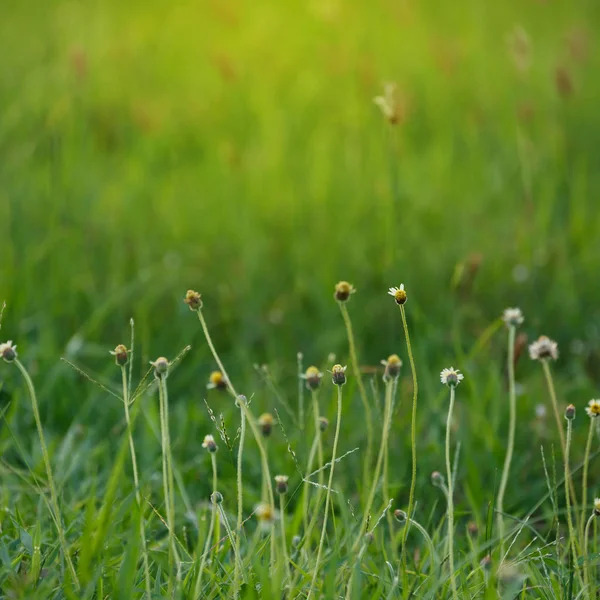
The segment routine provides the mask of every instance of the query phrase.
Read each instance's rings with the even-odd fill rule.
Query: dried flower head
[[[431,475],[431,480],[432,484],[436,487],[443,487],[445,484],[445,480],[443,475],[438,471],[434,471]]]
[[[266,503],[261,503],[256,506],[254,513],[258,520],[261,527],[265,529],[269,529],[278,518],[278,512],[270,505]]]
[[[397,93],[397,87],[395,83],[386,83],[384,86],[384,95],[373,98],[373,102],[379,107],[383,115],[391,125],[396,125],[403,119],[404,108],[399,100]]]
[[[541,336],[529,346],[529,355],[532,360],[544,360],[548,359],[557,360],[558,356],[558,350],[557,343],[546,336]]]
[[[320,417],[319,418],[319,428],[321,432],[325,432],[328,429],[329,425],[329,421],[326,417],[322,416]]]
[[[306,387],[311,390],[315,390],[319,388],[323,375],[316,366],[310,366],[303,375],[300,376],[304,379],[306,383]]]
[[[384,376],[384,380],[391,379],[395,379],[399,376],[402,365],[402,361],[397,354],[392,354],[385,360],[380,361],[385,367]]]
[[[125,366],[128,361],[128,351],[125,345],[120,344],[116,346],[114,351],[110,351],[110,354],[114,356],[117,366]]]
[[[400,287],[389,287],[388,294],[392,296],[395,300],[398,305],[402,305],[406,303],[407,299],[407,294],[404,287],[404,284],[400,284]]]
[[[214,453],[218,451],[218,447],[213,436],[209,434],[205,436],[202,445],[203,448],[207,449],[210,453]]]
[[[193,290],[188,290],[184,299],[184,303],[187,304],[192,311],[196,311],[202,308],[202,302],[201,295],[197,292]]]
[[[335,288],[334,297],[338,302],[345,302],[349,300],[351,295],[355,293],[355,289],[351,284],[346,281],[341,281],[336,284]]]
[[[169,361],[164,357],[159,357],[154,361],[149,363],[154,367],[154,374],[157,379],[165,378],[167,376],[169,367]]]
[[[400,523],[405,523],[407,519],[407,515],[406,512],[400,509],[396,509],[393,514],[394,514],[395,519]]]
[[[524,318],[522,312],[520,308],[508,308],[503,311],[502,319],[507,326],[512,327],[516,327],[520,325],[524,322]]]
[[[441,383],[450,387],[455,387],[464,379],[464,375],[457,369],[451,368],[446,368],[441,371],[440,376]]]
[[[347,367],[337,364],[332,367],[332,369],[330,372],[332,375],[332,380],[335,385],[341,386],[346,383],[346,376],[345,372]]]
[[[593,399],[588,402],[588,406],[584,409],[590,418],[595,418],[600,416],[600,399]]]
[[[268,437],[271,435],[274,422],[275,422],[273,415],[269,413],[262,413],[258,419],[258,423],[261,429],[262,434],[264,437]]]
[[[12,344],[12,341],[7,341],[7,342],[0,344],[0,355],[5,361],[9,363],[14,361],[18,357],[16,350],[17,346]]]
[[[568,420],[574,420],[576,415],[576,409],[574,405],[573,404],[569,404],[566,409],[565,412],[565,418]]]
[[[286,494],[288,490],[288,483],[289,477],[285,475],[276,475],[274,478],[276,485],[276,489],[279,494]]]
[[[594,501],[594,515],[598,517],[600,516],[600,498],[595,498]]]
[[[223,497],[221,493],[217,491],[215,491],[211,494],[210,498],[211,502],[216,505],[222,503],[223,501]]]
[[[212,389],[227,390],[227,381],[221,371],[212,371],[209,377],[209,382],[207,386],[208,389]]]

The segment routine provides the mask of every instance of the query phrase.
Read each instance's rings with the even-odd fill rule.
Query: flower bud
[[[271,413],[263,413],[258,419],[258,423],[261,429],[262,434],[264,437],[268,437],[271,435],[274,422],[274,419]]]
[[[332,375],[332,380],[335,385],[341,386],[346,383],[346,377],[345,373],[346,369],[346,366],[342,366],[337,364],[332,367],[331,373]]]
[[[218,448],[213,436],[211,435],[206,435],[202,444],[202,447],[206,449],[211,453],[213,453],[217,452]]]
[[[207,389],[212,389],[227,390],[227,381],[223,375],[221,371],[213,371],[209,377],[209,382],[207,385]]]
[[[396,509],[394,512],[394,516],[396,520],[400,523],[405,523],[407,519],[407,515],[406,512],[400,509]]]
[[[289,477],[285,475],[278,475],[274,477],[276,485],[276,489],[279,494],[286,494],[288,490],[288,483]]]
[[[445,480],[442,474],[438,471],[434,471],[431,475],[431,481],[433,485],[437,487],[441,487],[445,485]]]
[[[115,358],[115,363],[116,361],[117,366],[125,366],[128,361],[128,350],[124,345],[120,344],[116,346],[115,350],[110,352]]]
[[[155,361],[150,363],[154,368],[154,374],[157,379],[163,378],[167,376],[169,367],[169,361],[164,357],[158,357]]]
[[[184,299],[184,303],[186,303],[192,311],[196,311],[201,308],[202,308],[202,304],[201,295],[197,292],[193,290],[188,290]]]
[[[387,359],[381,361],[385,368],[384,376],[384,380],[395,379],[399,376],[402,364],[402,361],[397,354],[391,354]]]
[[[350,297],[355,291],[354,287],[349,283],[345,281],[341,281],[336,284],[335,288],[334,297],[338,302],[344,302],[348,301]]]
[[[8,341],[8,342],[0,344],[0,356],[8,363],[12,362],[17,359],[16,345],[12,345],[12,341]]]
[[[318,368],[314,366],[310,366],[302,377],[306,382],[306,387],[311,390],[315,390],[319,388],[321,383],[322,375]]]
[[[574,419],[576,415],[576,410],[575,405],[572,404],[568,405],[565,411],[565,418],[568,420],[574,420]]]
[[[321,416],[320,418],[319,416],[319,428],[321,432],[325,432],[328,429],[329,425],[329,420],[325,417]]]
[[[215,491],[211,494],[210,498],[211,502],[215,505],[221,504],[223,501],[223,497],[221,493],[217,491]]]

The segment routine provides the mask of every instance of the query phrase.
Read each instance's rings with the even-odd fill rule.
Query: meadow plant
[[[591,450],[594,433],[598,428],[600,412],[600,400],[596,399],[591,399],[585,409],[586,413],[590,419],[588,431],[583,462],[582,489],[580,526],[581,530],[581,535],[583,538],[583,528],[586,521],[586,515],[588,508],[587,504],[588,486],[588,479]]]

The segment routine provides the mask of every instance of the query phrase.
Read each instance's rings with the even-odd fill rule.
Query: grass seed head
[[[169,361],[164,357],[159,357],[154,361],[149,363],[154,367],[154,374],[157,379],[161,379],[166,377],[168,373],[169,365]]]
[[[588,402],[588,406],[584,409],[590,418],[595,418],[600,416],[600,399],[593,399]]]
[[[400,373],[401,368],[403,363],[397,354],[392,354],[385,360],[380,361],[385,367],[384,376],[384,380],[393,379],[397,379]]]
[[[7,341],[7,342],[0,344],[0,355],[7,363],[11,363],[17,358],[16,345],[12,345],[12,341]]]
[[[209,382],[207,385],[207,389],[212,389],[227,390],[227,381],[221,371],[212,371],[209,377]]]
[[[218,447],[213,436],[209,434],[205,436],[202,445],[203,448],[207,449],[210,453],[214,453],[218,451]]]
[[[307,368],[305,373],[301,377],[306,381],[306,387],[310,390],[317,390],[320,386],[323,375],[316,366],[311,366]]]
[[[258,419],[258,423],[261,430],[262,435],[265,437],[269,437],[272,433],[273,426],[275,421],[273,415],[270,413],[262,413]]]
[[[198,311],[202,306],[202,302],[201,295],[197,292],[193,290],[188,290],[184,299],[184,303],[187,304],[191,311]]]
[[[276,485],[276,489],[279,494],[286,494],[288,490],[288,483],[289,477],[285,475],[276,475],[274,478]]]
[[[352,284],[351,284],[346,281],[341,281],[336,284],[335,288],[334,297],[338,302],[345,302],[349,300],[351,295],[355,293],[355,289]]]
[[[341,386],[346,383],[346,376],[345,372],[347,367],[337,364],[332,367],[331,373],[332,375],[332,380],[335,385]]]
[[[529,355],[532,360],[546,360],[548,359],[557,360],[558,356],[558,348],[557,343],[546,336],[541,336],[529,346]]]
[[[114,351],[110,351],[110,354],[114,356],[117,366],[125,366],[128,362],[128,352],[127,348],[122,344],[120,344],[115,347]]]
[[[392,296],[398,305],[404,305],[407,300],[407,294],[404,287],[404,284],[400,284],[400,287],[389,287],[388,294]]]
[[[565,418],[568,420],[574,420],[576,415],[576,410],[575,405],[571,404],[569,405],[568,405],[565,411]]]

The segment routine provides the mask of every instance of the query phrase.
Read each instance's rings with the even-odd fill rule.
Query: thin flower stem
[[[246,418],[244,410],[240,408],[240,435],[237,462],[237,518],[236,537],[235,550],[236,556],[240,556],[241,544],[241,539],[243,523],[243,490],[242,467],[243,450],[245,438],[246,424]],[[241,572],[239,566],[241,561],[236,560],[235,564],[234,579],[234,598],[239,597]],[[238,404],[242,404],[242,399]]]
[[[389,432],[385,440],[385,444],[383,470],[383,489],[384,497],[388,499],[391,498],[389,478]],[[394,540],[394,519],[392,513],[389,509],[386,514],[386,515],[390,537],[390,539]],[[392,401],[390,413],[390,426],[392,421],[398,384],[398,380],[397,377],[394,381],[392,393]],[[391,549],[394,558],[397,559],[397,546],[394,542]]]
[[[15,358],[14,363],[22,374],[29,392],[31,402],[38,434],[51,497],[51,503],[60,543],[64,557],[76,588],[79,591],[80,585],[68,548],[58,500],[58,496],[55,484],[44,435],[41,421],[35,388],[27,370],[19,360]]]
[[[363,383],[357,356],[356,347],[351,320],[345,302],[338,302],[346,328],[353,373],[356,378],[359,391],[365,414],[365,418],[367,431],[367,445],[363,470],[363,481],[368,481],[372,458],[374,433],[372,419],[372,414],[365,387]]]
[[[428,533],[422,525],[413,519],[407,519],[407,525],[409,521],[421,534],[425,541],[430,553],[432,562],[434,567],[434,571],[436,574],[441,565],[440,559],[432,540]]]
[[[580,521],[581,537],[584,538],[584,527],[587,504],[588,487],[588,477],[591,449],[595,425],[595,417],[590,417],[590,422],[586,444],[583,465],[581,508],[582,506]]]
[[[298,352],[297,357],[297,368],[298,390],[299,417],[300,425],[300,429],[303,430],[305,425],[304,420],[304,407],[305,385],[304,379],[302,378],[303,370],[303,356],[301,352]]]
[[[357,551],[362,541],[373,503],[381,472],[389,431],[391,413],[392,395],[394,382],[391,378],[386,381],[385,401],[383,427],[380,446],[371,486],[365,507],[364,517],[356,539],[352,548],[352,553]]]
[[[221,504],[217,504],[220,516],[228,536],[230,544],[233,549],[235,548],[235,537],[232,531],[228,520],[225,512]],[[234,552],[234,560],[239,563],[240,563],[238,567],[240,570],[243,568],[241,564],[241,560],[239,556]]]
[[[451,462],[450,445],[450,438],[453,412],[455,397],[455,386],[450,385],[450,400],[447,420],[445,444],[445,455],[448,485],[447,502],[448,545],[448,555],[450,574],[450,580],[453,600],[458,600],[458,596],[455,577],[454,556],[454,513],[453,496],[454,486]]]
[[[412,460],[412,470],[411,483],[409,495],[409,501],[407,513],[409,519],[412,519],[412,515],[414,508],[414,502],[417,472],[416,424],[417,410],[418,384],[416,370],[404,306],[405,305],[399,305],[406,342],[410,365],[413,383],[413,397],[411,421],[411,438]],[[406,561],[406,554],[405,549],[409,528],[409,524],[406,525],[403,538],[402,549],[403,561]]]
[[[137,461],[131,421],[129,407],[129,394],[130,386],[128,380],[126,367],[121,365],[124,410],[130,449],[136,501],[140,515],[140,532],[144,570],[145,574],[146,594],[148,600],[151,600],[152,590],[145,529],[145,520],[140,488]]]
[[[516,327],[513,325],[509,325],[508,344],[508,354],[507,363],[509,390],[509,427],[507,447],[503,470],[496,503],[497,509],[497,523],[498,531],[501,547],[501,556],[504,557],[504,550],[505,546],[504,541],[505,534],[504,523],[504,498],[507,486],[512,458],[514,449],[516,425],[516,404],[515,381],[514,356],[514,351]]]
[[[194,595],[194,600],[198,600],[202,597],[201,590],[201,586],[204,568],[206,563],[207,556],[210,554],[211,542],[217,514],[217,507],[211,503],[211,517],[209,527],[204,546],[202,557],[197,576]],[[217,492],[217,465],[215,452],[210,453],[212,466],[213,482],[213,492]]]
[[[340,432],[342,405],[342,385],[337,385],[337,412],[336,427],[333,445],[331,463],[331,467],[325,499],[325,509],[321,534],[313,575],[307,598],[310,599],[314,589],[319,572],[321,558],[326,532],[329,510],[329,506],[336,458],[338,441]]]
[[[585,527],[583,544],[584,548],[584,581],[586,590],[588,590],[588,598],[591,600],[594,596],[594,592],[590,588],[589,557],[589,536],[590,528],[592,523],[595,519],[595,513],[593,512],[587,520]]]
[[[584,584],[578,565],[578,559],[576,543],[575,531],[572,518],[571,510],[570,489],[572,481],[570,469],[570,452],[572,437],[572,419],[567,419],[567,429],[565,455],[564,468],[564,477],[566,508],[567,521],[569,534],[569,545],[571,549],[572,559],[576,574],[583,589]]]
[[[286,574],[288,582],[291,582],[290,561],[287,549],[286,535],[285,530],[285,494],[280,494],[280,528],[281,532],[282,552],[282,556],[284,561]]]
[[[320,428],[319,413],[318,390],[312,390],[312,402],[315,432],[315,436],[310,451],[306,471],[307,475],[311,473],[313,469],[314,458],[318,454],[319,478],[319,485],[323,485],[324,477],[323,465],[324,463],[323,452],[322,433]],[[304,507],[303,514],[305,536],[312,529],[309,525],[308,517],[309,515],[310,483],[304,482],[303,503]],[[322,490],[320,487],[317,493],[317,497],[320,497]]]

